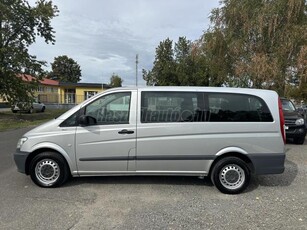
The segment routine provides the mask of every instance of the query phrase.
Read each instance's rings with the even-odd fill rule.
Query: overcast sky
[[[82,78],[81,82],[99,82],[108,83],[112,73],[120,75],[124,80],[123,85],[135,85],[135,55],[139,54],[139,64],[138,68],[139,84],[146,85],[142,78],[142,69],[148,69],[152,68],[155,54],[155,49],[161,41],[168,37],[174,41],[177,41],[179,36],[185,36],[190,40],[198,39],[208,27],[209,23],[208,17],[212,9],[218,6],[218,0],[121,0],[53,0],[54,4],[57,5],[60,11],[59,16],[52,20],[52,24],[56,33],[56,45],[46,44],[39,38],[36,43],[30,47],[30,52],[38,57],[38,59],[47,61],[49,63],[48,70],[51,69],[50,64],[58,55],[66,55],[74,59],[81,66],[82,74]]]

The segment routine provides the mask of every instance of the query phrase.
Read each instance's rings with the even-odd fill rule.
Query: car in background
[[[299,144],[303,144],[305,140],[306,133],[306,129],[304,115],[297,110],[295,106],[291,100],[285,98],[281,98],[283,113],[285,121],[285,124],[286,138],[290,138],[293,139],[294,143]]]
[[[23,102],[16,102],[16,103],[12,105],[11,109],[13,113],[22,112],[26,112],[30,113],[37,112],[44,112],[46,108],[45,104],[39,101],[35,101],[31,103]]]

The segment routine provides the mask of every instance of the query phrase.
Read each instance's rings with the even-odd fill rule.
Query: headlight
[[[304,125],[304,119],[302,118],[298,119],[297,119],[295,123],[297,125]]]
[[[20,139],[19,140],[17,144],[17,149],[20,149],[25,142],[26,142],[28,138],[24,137],[23,137]]]

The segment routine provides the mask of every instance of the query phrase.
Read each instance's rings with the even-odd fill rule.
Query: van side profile
[[[251,175],[272,174],[278,174],[284,172],[285,150],[284,146],[285,140],[284,120],[280,100],[276,92],[267,90],[230,88],[192,87],[145,87],[141,88],[115,88],[94,96],[81,104],[76,106],[59,117],[40,126],[28,132],[19,140],[14,158],[19,172],[29,175],[36,184],[42,187],[54,187],[59,186],[65,182],[69,176],[147,175],[209,176],[216,187],[223,193],[234,194],[240,193],[248,186]]]

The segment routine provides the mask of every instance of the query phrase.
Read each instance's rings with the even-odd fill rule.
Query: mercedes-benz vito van
[[[234,194],[242,192],[248,185],[252,174],[278,174],[284,171],[285,152],[284,148],[285,138],[284,122],[281,104],[277,92],[265,90],[230,88],[179,87],[145,87],[143,88],[117,88],[105,91],[89,99],[60,116],[28,132],[19,140],[14,158],[19,172],[29,175],[36,184],[43,187],[54,187],[59,186],[66,181],[69,176],[146,175],[210,176],[213,183],[222,193]]]

